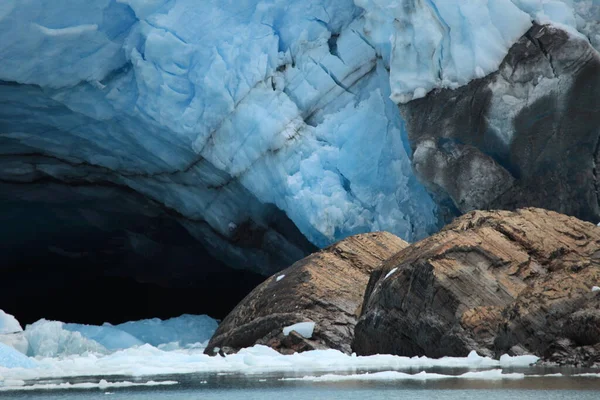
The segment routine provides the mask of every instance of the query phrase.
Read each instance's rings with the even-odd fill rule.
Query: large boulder
[[[516,211],[471,212],[458,219],[437,234],[403,250],[391,258],[372,274],[367,289],[361,317],[356,326],[353,348],[360,355],[384,353],[408,356],[466,356],[472,349],[485,356],[532,353],[547,360],[572,364],[589,364],[600,361],[600,292],[593,286],[600,285],[600,227],[568,216],[540,209],[530,208]]]
[[[599,158],[600,112],[600,55],[583,36],[552,26],[535,25],[509,51],[498,71],[455,90],[443,89],[431,92],[428,96],[399,106],[404,117],[413,155],[413,165],[418,176],[449,216],[480,209],[514,209],[533,206],[552,210],[594,222],[600,219],[597,163]]]
[[[371,272],[383,261],[409,245],[398,237],[386,232],[376,232],[349,237],[321,251],[304,258],[283,271],[274,275],[253,290],[221,323],[204,352],[211,355],[220,352],[228,353],[257,344],[269,345],[284,354],[313,349],[334,348],[349,354],[356,322],[359,316],[364,294]],[[302,322],[310,323],[293,330],[284,334],[283,329]]]

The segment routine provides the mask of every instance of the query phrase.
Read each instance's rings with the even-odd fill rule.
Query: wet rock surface
[[[598,195],[598,155],[600,127],[600,55],[584,36],[575,36],[556,27],[535,25],[510,50],[497,72],[455,90],[446,89],[433,91],[426,97],[400,106],[413,152],[413,165],[418,176],[445,211],[446,218],[477,209],[514,209],[531,206],[549,209],[591,221],[600,219]]]
[[[466,356],[472,349],[483,355],[496,356],[503,354],[535,354],[552,363],[590,366],[600,362],[600,292],[591,289],[600,282],[600,227],[555,212],[532,208],[515,211],[475,211],[460,217],[437,234],[400,251],[372,273],[367,289],[361,317],[356,326],[353,350],[362,355],[386,353],[408,356]]]
[[[297,262],[290,267],[272,276],[252,291],[221,323],[206,349],[207,354],[230,353],[255,344],[267,345],[285,354],[307,350],[331,348],[349,353],[356,322],[359,316],[365,290],[370,274],[380,263],[407,246],[406,242],[389,233],[377,232],[352,236]],[[308,339],[295,331],[286,336],[282,328],[301,322],[315,322],[315,327],[312,336]]]

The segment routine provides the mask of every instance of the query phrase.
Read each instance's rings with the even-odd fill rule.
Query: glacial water
[[[360,399],[484,399],[488,400],[501,399],[600,399],[600,379],[596,376],[562,376],[552,375],[529,377],[522,379],[481,380],[471,379],[448,379],[412,381],[401,380],[322,382],[295,379],[302,378],[303,374],[278,373],[260,374],[251,376],[238,374],[214,374],[165,375],[141,379],[111,377],[108,382],[128,380],[132,384],[144,385],[148,381],[168,383],[160,386],[108,387],[91,387],[87,389],[48,389],[65,381],[57,380],[39,381],[47,389],[9,391],[0,393],[2,399],[102,400],[123,399],[131,400],[144,399],[161,399],[178,400],[201,399],[241,400],[285,398],[289,400],[316,399],[341,399],[345,400]],[[71,381],[72,385],[101,381],[82,377]],[[446,369],[437,373],[456,374],[464,371]],[[540,372],[529,369],[527,373]],[[503,371],[510,374],[515,371]],[[562,371],[566,374],[574,371]]]

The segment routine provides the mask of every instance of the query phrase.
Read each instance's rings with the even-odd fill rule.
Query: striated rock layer
[[[389,233],[378,232],[352,236],[301,260],[278,274],[272,276],[252,291],[221,323],[206,350],[207,355],[218,351],[231,352],[257,344],[268,345],[283,353],[333,347],[349,354],[356,321],[359,315],[364,293],[370,274],[381,262],[407,246],[406,242]],[[305,338],[293,331],[287,337],[283,333],[283,328],[301,322],[315,322],[315,328],[311,338]]]
[[[399,252],[371,274],[360,319],[356,326],[353,350],[362,355],[386,353],[408,356],[465,356],[473,350],[485,355],[533,353],[547,360],[561,363],[589,365],[600,361],[600,291],[594,291],[593,287],[600,284],[600,228],[577,219],[546,210],[530,208],[517,211],[471,212],[453,222],[439,233]]]

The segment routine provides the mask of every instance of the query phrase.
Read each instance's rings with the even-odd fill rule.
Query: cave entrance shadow
[[[115,323],[157,317],[164,319],[185,314],[205,314],[218,319],[225,317],[246,294],[266,278],[252,271],[232,269],[214,257],[178,223],[176,218],[149,204],[144,204],[130,194],[119,191],[101,195],[92,191],[83,194],[56,192],[46,186],[37,191],[26,193],[18,188],[1,186],[0,191],[0,309],[14,315],[23,325],[34,322],[41,318],[89,324]],[[27,191],[33,190],[28,184]]]

